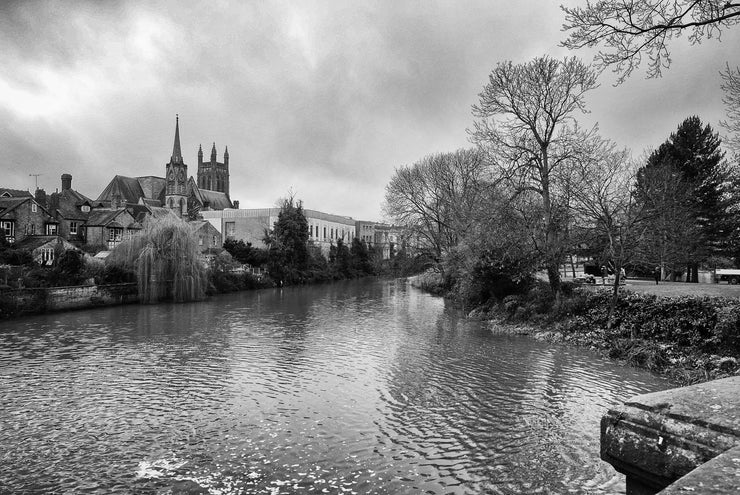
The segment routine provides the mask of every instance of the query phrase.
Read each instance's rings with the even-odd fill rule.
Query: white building
[[[222,242],[229,238],[251,243],[254,247],[265,247],[264,240],[266,231],[271,230],[279,215],[281,208],[265,208],[263,209],[228,209],[213,211],[201,211],[204,220],[208,221],[222,234]],[[327,255],[332,244],[336,245],[337,239],[342,239],[345,244],[350,245],[356,235],[355,222],[351,217],[330,214],[308,209],[302,210],[308,221],[309,241],[320,247],[323,254]]]

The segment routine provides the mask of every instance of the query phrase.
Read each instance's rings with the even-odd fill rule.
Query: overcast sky
[[[291,189],[307,208],[369,220],[380,220],[384,189],[396,167],[412,163],[426,155],[470,146],[466,131],[472,124],[471,108],[497,61],[525,62],[544,53],[559,58],[572,54],[559,46],[563,16],[556,2],[546,0],[416,1],[150,1],[20,1],[0,3],[0,114],[1,186],[34,190],[36,173],[39,186],[51,192],[60,187],[61,173],[73,174],[73,188],[95,199],[114,176],[163,175],[172,150],[175,114],[179,114],[182,151],[190,175],[196,175],[198,145],[202,143],[206,160],[215,141],[220,162],[226,144],[230,152],[231,196],[244,208],[271,207]],[[600,87],[588,95],[589,114],[581,119],[585,126],[598,122],[603,135],[638,154],[663,142],[684,118],[694,114],[717,129],[724,112],[719,74],[726,61],[738,65],[740,27],[695,47],[683,41],[673,45],[673,65],[662,79],[645,80],[643,71],[616,88],[610,73],[603,74]],[[574,52],[590,62],[592,53]]]

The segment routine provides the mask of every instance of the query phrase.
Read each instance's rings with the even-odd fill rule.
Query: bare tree
[[[723,30],[740,22],[740,3],[729,0],[601,0],[595,1],[587,0],[584,7],[561,7],[565,14],[564,31],[571,31],[562,45],[571,49],[600,46],[605,46],[608,51],[600,51],[595,58],[598,68],[612,66],[619,75],[618,83],[623,82],[642,62],[643,56],[647,56],[647,77],[659,77],[662,69],[670,67],[671,60],[668,45],[672,39],[678,37],[686,30],[690,31],[689,40],[693,45],[707,38],[720,38]]]
[[[482,201],[483,190],[487,187],[486,176],[488,167],[478,150],[462,149],[452,153],[442,153],[428,156],[410,166],[405,166],[397,169],[386,189],[384,210],[386,214],[396,222],[407,227],[414,234],[424,239],[433,250],[438,260],[450,248],[456,245],[461,237],[470,229],[474,221],[473,213]]]
[[[591,243],[603,243],[603,257],[611,261],[615,273],[610,311],[610,320],[617,303],[623,267],[634,259],[644,229],[645,211],[643,205],[637,201],[633,193],[636,170],[627,149],[620,149],[612,142],[595,135],[593,138],[583,143],[584,151],[581,158],[574,163],[574,178],[579,187],[573,189],[573,200],[571,206],[579,229]]]
[[[473,115],[478,118],[471,133],[473,141],[490,154],[498,165],[502,176],[508,181],[514,194],[534,193],[540,200],[543,237],[540,246],[552,290],[558,295],[560,286],[559,266],[566,246],[562,213],[566,210],[559,205],[557,196],[556,171],[568,164],[578,152],[580,136],[575,124],[574,113],[585,112],[584,94],[596,86],[597,73],[575,57],[557,60],[544,56],[523,64],[515,64],[510,61],[499,63],[489,76],[489,81],[480,94],[480,102],[473,106]]]
[[[725,70],[720,73],[723,80],[722,89],[724,93],[723,101],[726,106],[727,120],[719,122],[729,133],[724,142],[734,153],[740,160],[740,67],[737,67],[733,70],[727,63]]]

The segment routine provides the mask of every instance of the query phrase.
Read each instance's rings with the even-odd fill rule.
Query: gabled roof
[[[147,216],[151,214],[151,209],[147,205],[139,203],[134,205],[128,205],[126,208],[134,219],[138,222],[141,222]]]
[[[5,188],[0,187],[0,198],[5,197],[34,197],[29,191],[25,190],[20,190]]]
[[[38,235],[36,236],[29,236],[16,244],[17,247],[32,251],[48,244],[62,244],[66,250],[77,249],[74,245],[65,240],[61,237],[55,235],[51,236],[43,235]]]
[[[107,226],[112,222],[120,215],[127,212],[123,209],[98,209],[91,211],[87,222],[87,226]]]
[[[16,209],[21,205],[29,201],[37,204],[40,209],[48,216],[51,217],[47,209],[40,205],[35,201],[33,197],[24,197],[10,198],[4,197],[0,199],[0,216],[3,216],[11,212]]]
[[[119,197],[127,204],[132,205],[141,203],[154,206],[160,206],[164,202],[165,195],[166,179],[154,176],[130,177],[116,175],[95,201],[109,205],[114,198]]]
[[[57,204],[56,210],[64,219],[84,220],[88,218],[89,212],[82,212],[80,208],[84,205],[92,207],[93,201],[75,190],[70,189],[66,189],[60,192],[51,194],[50,199],[50,204]]]
[[[221,234],[209,221],[203,220],[197,220],[188,222],[188,224],[193,232],[197,232],[202,229],[209,231],[211,230],[215,232]]]
[[[158,201],[161,203],[155,206],[161,205],[164,200],[166,184],[166,178],[154,176],[141,176],[136,178],[140,185],[144,194],[142,195],[145,202],[154,201]]]
[[[162,218],[171,215],[177,217],[176,213],[172,210],[168,208],[162,207],[149,207],[149,209],[153,218]]]
[[[96,200],[101,201],[109,202],[116,197],[119,197],[127,203],[134,204],[138,203],[140,198],[145,197],[144,192],[137,178],[128,177],[116,175]]]
[[[204,205],[207,203],[209,208],[216,210],[221,210],[229,208],[232,208],[232,204],[228,194],[220,192],[197,188],[195,189],[196,193],[199,197],[200,202]]]
[[[33,198],[29,197],[0,197],[0,215],[6,214],[10,212],[19,206]]]

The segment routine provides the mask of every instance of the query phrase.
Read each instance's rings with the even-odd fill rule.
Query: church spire
[[[179,130],[179,116],[180,115],[176,114],[176,126],[172,157],[171,158],[171,162],[176,163],[182,163],[181,147],[180,143]]]

